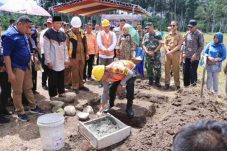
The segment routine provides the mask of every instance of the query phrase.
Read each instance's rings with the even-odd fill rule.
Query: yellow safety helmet
[[[105,18],[102,22],[102,25],[103,27],[110,26],[110,21],[106,19]]]
[[[97,65],[99,66],[95,66],[92,71],[92,74],[96,81],[101,81],[102,78],[104,74],[105,70],[105,66],[103,65]]]

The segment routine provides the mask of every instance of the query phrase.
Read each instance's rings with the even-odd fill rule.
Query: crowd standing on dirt
[[[180,67],[183,66],[183,84],[185,87],[197,85],[197,71],[199,62],[205,62],[205,66],[208,75],[207,82],[207,89],[212,92],[211,88],[213,83],[213,93],[218,96],[218,76],[221,71],[222,62],[226,59],[226,48],[223,42],[223,34],[219,32],[214,35],[213,41],[208,44],[204,50],[204,38],[203,34],[197,27],[197,22],[193,19],[188,22],[188,30],[184,36],[177,30],[178,26],[177,21],[171,21],[166,36],[160,31],[156,30],[152,22],[147,22],[144,29],[141,24],[136,25],[136,30],[123,19],[119,20],[120,23],[118,27],[111,28],[111,22],[106,19],[99,24],[94,25],[90,22],[86,23],[86,28],[82,28],[84,24],[78,16],[73,17],[70,23],[63,22],[61,16],[54,16],[50,18],[44,23],[42,32],[37,29],[28,16],[22,16],[16,21],[11,19],[8,29],[3,33],[1,38],[0,77],[1,94],[0,107],[0,124],[9,123],[8,115],[12,114],[7,111],[7,105],[9,101],[13,102],[18,119],[22,121],[29,121],[29,117],[25,113],[22,100],[26,99],[29,103],[31,112],[44,115],[44,111],[36,105],[34,95],[38,93],[36,89],[37,83],[37,71],[42,71],[42,88],[48,91],[50,100],[54,100],[57,97],[65,97],[65,89],[72,89],[77,95],[82,91],[91,91],[84,85],[87,81],[94,80],[99,81],[99,87],[103,88],[103,92],[101,96],[101,104],[98,114],[109,111],[114,105],[114,101],[117,95],[125,95],[127,99],[127,103],[126,112],[129,118],[133,118],[134,82],[137,76],[144,78],[144,69],[146,69],[146,77],[149,81],[149,85],[168,90],[173,87],[177,90],[181,88],[180,79]],[[162,66],[164,66],[165,76],[164,85],[161,84],[161,76]],[[131,32],[136,32],[140,41],[138,44]],[[171,86],[171,77],[173,77],[175,86]],[[227,73],[227,66],[223,72]],[[164,60],[162,62],[162,56],[164,56]],[[98,66],[94,66],[95,61]]]

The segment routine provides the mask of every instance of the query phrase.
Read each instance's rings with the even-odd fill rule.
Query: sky
[[[0,3],[5,3],[11,0],[0,0]]]
[[[9,1],[13,1],[11,0],[0,0],[0,6],[8,2]]]

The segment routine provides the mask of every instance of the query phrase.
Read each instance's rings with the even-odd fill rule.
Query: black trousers
[[[61,94],[65,92],[64,85],[64,70],[60,71],[56,71],[52,70],[49,69],[48,71],[48,75],[49,79],[48,80],[49,96],[52,97],[57,96],[55,95]]]
[[[99,65],[99,54],[97,54],[96,66],[97,65]]]
[[[136,78],[132,77],[134,78],[129,79],[126,84],[126,88],[127,94],[126,92],[127,104],[127,108],[130,107],[132,107],[133,102],[134,98],[134,83]],[[110,98],[109,102],[111,107],[114,106],[114,102],[116,98],[116,94],[117,88],[121,81],[117,81],[117,82],[112,83],[109,89],[109,98]]]
[[[33,89],[32,87],[33,92],[37,90],[37,71],[35,70],[35,66],[33,62],[32,64],[32,75]]]
[[[46,86],[48,77],[48,68],[45,64],[44,62],[45,62],[44,54],[42,54],[41,62],[43,70],[42,75],[42,86]]]
[[[8,81],[8,76],[6,72],[0,72],[0,85],[1,89],[0,100],[0,113],[4,112],[4,109],[5,111],[8,103],[9,98],[11,98],[11,86],[9,82]]]
[[[191,63],[191,59],[190,58],[186,58],[185,61],[185,63],[183,65],[183,74],[184,86],[195,85],[196,85],[197,81],[197,70],[199,62],[200,61],[196,60],[192,62]]]
[[[84,69],[84,73],[83,77],[84,79],[89,78],[91,78],[92,71],[94,62],[95,55],[89,55],[89,59],[86,61]]]

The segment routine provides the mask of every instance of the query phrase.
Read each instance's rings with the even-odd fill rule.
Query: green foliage
[[[197,8],[198,4],[198,1],[194,0],[186,0],[185,4],[186,2],[186,9],[185,16],[186,20],[191,20],[189,19],[195,18],[195,12]]]
[[[225,24],[227,23],[227,17],[226,19],[227,11],[227,1],[225,0],[201,0],[200,5],[196,11],[196,18],[202,22],[203,22],[203,29],[201,30],[208,32],[215,32],[219,31],[226,32],[227,30],[227,28]]]
[[[144,26],[146,23],[147,22],[152,22],[155,28],[160,30],[163,31],[167,31],[167,26],[165,25],[168,25],[168,20],[166,18],[162,18],[158,16],[152,16],[148,18],[146,19],[148,20],[144,21]]]
[[[190,19],[196,19],[198,23],[198,27],[204,32],[214,32],[218,31],[227,32],[227,25],[226,27],[227,21],[227,0],[132,0],[134,1],[128,0],[123,0],[126,2],[132,2],[141,6],[152,12],[152,20],[154,20],[158,25],[159,26],[163,27],[163,26],[167,27],[169,22],[172,20],[177,20],[179,23],[179,30],[184,31],[188,30],[187,29],[187,24]]]
[[[6,30],[8,28],[10,19],[18,20],[17,19],[23,14],[17,14],[7,13],[5,12],[1,14],[0,17],[0,21],[1,19],[0,25],[2,26],[3,30]],[[41,26],[42,26],[42,25],[46,20],[47,18],[46,17],[36,16],[29,16],[31,19],[34,25]]]

